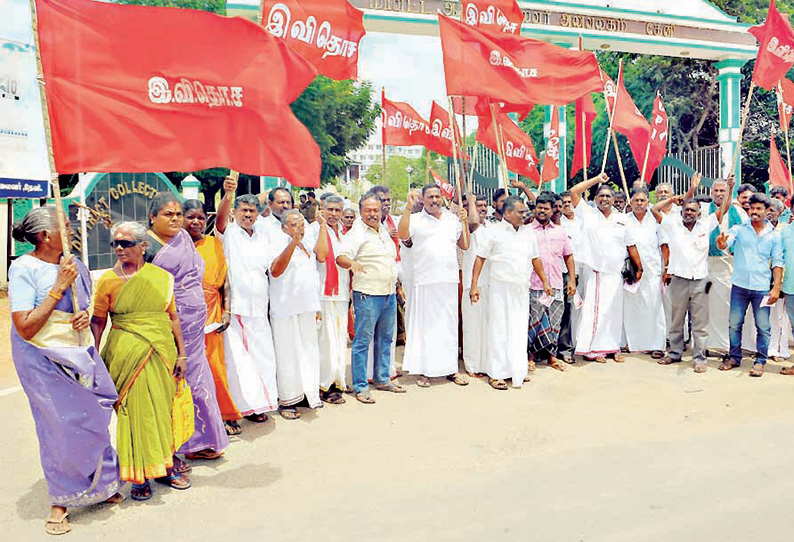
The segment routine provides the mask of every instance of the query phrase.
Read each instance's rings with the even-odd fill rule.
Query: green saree
[[[167,309],[173,296],[173,276],[152,264],[145,264],[119,291],[110,315],[112,324],[102,356],[119,393],[117,440],[121,480],[139,484],[148,479],[166,476],[173,463],[174,444],[172,430],[172,408],[175,391],[175,381],[172,375],[177,355],[170,318]]]

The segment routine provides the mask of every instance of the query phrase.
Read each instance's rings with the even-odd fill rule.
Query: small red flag
[[[383,144],[394,146],[407,146],[422,145],[426,146],[431,132],[429,123],[420,116],[411,105],[403,102],[393,102],[387,99],[383,93],[382,98]]]
[[[462,20],[468,25],[490,30],[515,34],[519,33],[524,19],[524,14],[515,0],[468,0],[463,2],[463,11]]]
[[[551,118],[549,134],[547,139],[546,148],[541,178],[543,183],[549,182],[559,177],[559,161],[560,157],[559,140],[559,113],[557,108],[553,106],[551,109]]]
[[[248,174],[286,177],[294,186],[319,187],[321,168],[320,150],[306,127],[295,117],[289,106],[315,77],[314,67],[254,22],[238,17],[228,18],[197,10],[126,5],[86,0],[36,0],[43,70],[49,107],[55,165],[59,173],[192,171],[214,167],[228,167]]]
[[[759,42],[759,48],[753,73],[752,80],[758,86],[771,91],[779,79],[784,78],[786,73],[794,63],[794,32],[787,15],[780,14],[775,7],[774,0],[770,0],[767,17],[764,24],[753,27],[748,30]]]
[[[589,92],[603,89],[596,58],[592,52],[575,51],[545,42],[469,26],[439,14],[439,25],[442,44],[447,94],[455,96],[475,96],[513,104],[540,103],[563,106]]]
[[[621,61],[617,86],[605,73],[604,94],[610,105],[610,111],[613,115],[612,126],[615,131],[627,137],[632,153],[638,168],[642,168],[646,151],[650,126],[648,122],[636,106],[624,85],[623,78],[622,62]]]
[[[540,184],[540,175],[537,168],[538,160],[531,138],[514,122],[504,113],[496,113],[496,129],[501,129],[500,137],[502,138],[505,152],[507,169],[515,173],[531,178],[536,184]],[[483,145],[494,152],[500,155],[491,115],[479,117],[476,139]]]
[[[341,80],[357,78],[359,44],[366,32],[363,23],[363,11],[355,8],[346,0],[263,0],[263,15],[262,24],[274,37],[282,39],[295,51],[317,68],[319,73],[333,79]]]
[[[794,109],[794,82],[784,77],[779,80],[778,85],[777,99],[779,114],[780,127],[783,132],[788,131]]]
[[[430,171],[433,178],[435,184],[441,189],[442,195],[448,199],[454,199],[455,193],[455,187],[439,176],[436,172],[431,169]]]
[[[775,139],[774,131],[773,130],[770,140],[770,156],[768,174],[769,172],[769,186],[779,186],[791,191],[791,185],[788,170],[778,150]]]
[[[434,101],[432,105],[430,121],[430,133],[427,139],[426,145],[428,149],[442,155],[449,157],[453,157],[453,130],[450,126],[449,113],[445,110]],[[460,132],[457,126],[455,126],[455,140],[460,147]]]
[[[597,115],[591,94],[587,94],[576,100],[575,105],[575,118],[576,120],[574,154],[571,172],[571,178],[583,168],[583,163],[587,166],[591,162],[592,142],[592,124]]]
[[[649,146],[647,149],[648,154],[647,163],[645,167],[645,177],[643,180],[648,183],[666,155],[668,146],[669,124],[669,119],[663,102],[661,96],[657,90],[657,95],[654,101],[650,127],[648,135]]]

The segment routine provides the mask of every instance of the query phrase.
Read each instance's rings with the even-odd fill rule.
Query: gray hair
[[[303,216],[299,210],[295,209],[290,209],[285,211],[279,219],[281,222],[282,226],[288,225],[287,224],[289,216],[297,215],[303,220]]]
[[[673,188],[671,184],[666,182],[662,182],[662,183],[657,184],[656,188],[657,192],[660,187],[664,187],[668,188],[672,193],[673,189]]]
[[[234,201],[234,210],[237,210],[243,204],[252,205],[256,208],[258,212],[261,212],[259,201],[259,197],[255,195],[250,194],[246,194],[237,197]]]
[[[777,213],[782,213],[785,209],[785,205],[779,199],[773,198],[771,200],[770,207],[774,209]]]
[[[39,244],[38,234],[44,231],[51,232],[57,230],[56,221],[56,210],[54,206],[42,206],[31,210],[20,220],[14,223],[12,231],[13,238],[19,242],[25,242],[35,245]]]
[[[334,195],[329,195],[324,200],[325,204],[332,203],[344,204],[344,200],[340,196]]]
[[[133,221],[125,221],[114,225],[110,231],[111,237],[115,238],[116,233],[121,230],[125,230],[130,233],[135,241],[142,242],[146,241],[147,237],[147,230],[141,223]]]
[[[713,181],[712,188],[717,185],[724,185],[726,188],[728,184],[726,180],[724,179],[717,179]]]
[[[368,200],[373,199],[377,201],[382,205],[382,200],[379,194],[373,190],[370,190],[361,197],[359,201],[359,210],[360,210],[364,202]]]

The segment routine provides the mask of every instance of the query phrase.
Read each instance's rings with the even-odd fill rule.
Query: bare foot
[[[119,504],[125,500],[125,497],[119,493],[115,493],[115,494],[104,501],[104,503],[109,504]]]

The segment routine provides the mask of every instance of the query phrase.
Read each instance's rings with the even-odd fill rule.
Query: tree
[[[389,188],[393,202],[406,201],[410,181],[411,188],[419,188],[425,184],[427,157],[427,150],[425,150],[422,158],[413,159],[397,155],[388,156],[386,164],[386,180],[384,184],[382,174],[383,166],[379,163],[370,167],[364,177],[373,185],[386,184]],[[439,155],[430,152],[431,166],[436,173],[443,178],[447,179],[446,160],[442,167],[436,161]]]

